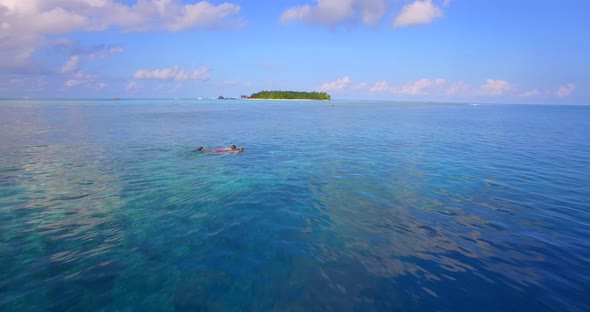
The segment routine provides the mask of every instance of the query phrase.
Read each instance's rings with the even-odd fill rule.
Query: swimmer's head
[[[232,150],[236,150],[236,145],[232,144],[230,145],[232,146],[230,146]]]
[[[239,153],[243,152],[244,150],[244,148],[242,147],[240,147],[237,149]]]
[[[198,150],[198,151],[202,151],[206,149],[205,148],[201,146]]]

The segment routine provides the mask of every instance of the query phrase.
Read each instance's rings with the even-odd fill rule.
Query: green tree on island
[[[325,92],[310,92],[288,91],[261,91],[251,95],[250,98],[255,99],[293,99],[316,100],[330,100],[331,96]]]

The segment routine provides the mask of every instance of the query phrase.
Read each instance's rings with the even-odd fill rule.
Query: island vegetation
[[[330,95],[325,92],[311,92],[289,91],[261,91],[251,95],[249,99],[281,99],[279,100],[287,99],[310,100],[329,100],[331,99]]]

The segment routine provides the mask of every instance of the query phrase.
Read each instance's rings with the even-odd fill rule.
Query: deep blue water
[[[559,310],[582,311],[590,307],[590,107],[350,102],[137,100],[133,101],[0,101],[0,311],[122,311],[126,310],[227,311],[241,310],[274,311],[458,311]],[[196,153],[198,146],[220,147],[234,143],[245,148],[244,154]]]

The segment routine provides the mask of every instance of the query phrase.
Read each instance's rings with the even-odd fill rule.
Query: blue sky
[[[308,90],[327,91],[335,99],[364,99],[514,103],[590,104],[590,20],[586,17],[590,9],[590,2],[581,0],[495,0],[280,0],[270,1],[106,0],[0,0],[0,97],[187,97],[191,98],[247,95],[260,90]]]

